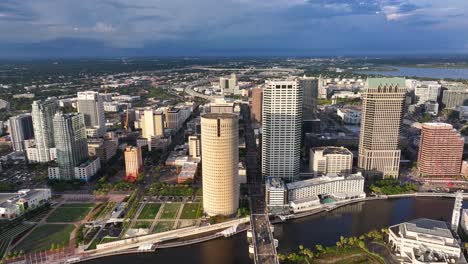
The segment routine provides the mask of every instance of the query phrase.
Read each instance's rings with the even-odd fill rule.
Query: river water
[[[285,253],[296,249],[301,244],[307,247],[313,247],[317,244],[328,246],[334,245],[340,236],[358,236],[367,232],[414,219],[423,217],[438,220],[450,221],[454,200],[445,198],[401,198],[403,199],[382,200],[363,202],[343,207],[328,213],[322,213],[304,218],[298,219],[275,225],[274,235],[279,241],[278,251]],[[86,264],[127,264],[160,263],[177,264],[181,263],[202,264],[248,264],[253,263],[248,254],[248,245],[245,232],[228,238],[223,238],[185,247],[158,250],[154,253],[146,253],[109,257],[86,262]],[[468,207],[468,203],[464,203],[464,207]]]
[[[446,78],[451,79],[468,79],[468,68],[436,68],[414,67],[404,67],[393,66],[391,67],[397,70],[393,71],[364,71],[364,73],[369,74],[375,74],[387,76],[399,76],[414,77],[412,76],[421,77],[425,77],[429,78],[442,79]]]

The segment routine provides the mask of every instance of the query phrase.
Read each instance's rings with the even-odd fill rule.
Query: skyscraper
[[[209,215],[230,215],[235,213],[239,204],[239,185],[238,162],[238,118],[236,114],[220,113],[210,113],[202,116],[201,121],[201,134],[202,152],[203,204],[204,211]]]
[[[37,152],[37,159],[34,161],[43,163],[51,161],[50,149],[55,147],[54,138],[53,120],[54,116],[58,110],[58,104],[56,98],[50,98],[45,100],[38,100],[33,102],[32,107],[32,119],[34,130],[35,140]]]
[[[32,139],[34,136],[32,118],[30,114],[21,114],[16,116],[10,117],[9,122],[10,133],[12,145],[14,151],[25,151],[24,140]]]
[[[252,89],[252,100],[251,113],[251,117],[252,121],[259,123],[263,122],[262,121],[262,113],[263,89],[259,87]]]
[[[81,113],[70,113],[68,114],[56,113],[53,119],[54,134],[54,138],[57,154],[57,161],[59,169],[60,179],[65,180],[70,180],[75,177],[74,168],[84,162],[88,160],[88,152],[86,136],[86,130],[84,122],[84,115]]]
[[[83,92],[78,92],[78,96],[77,105],[78,112],[83,114],[86,128],[86,132],[88,136],[93,137],[99,137],[103,136],[106,131],[104,111],[103,101],[102,97],[98,92],[92,91],[87,91]]]
[[[368,176],[389,177],[398,177],[401,150],[400,149],[399,142],[403,108],[406,90],[404,78],[369,78],[363,93],[362,117],[360,133],[358,166],[364,170],[364,175]]]
[[[418,160],[418,168],[420,176],[425,177],[435,177],[439,178],[450,177],[456,177],[460,175],[462,162],[464,143],[464,139],[457,130],[454,129],[452,125],[443,123],[425,123],[422,127],[419,147]]]
[[[142,135],[142,137],[147,139],[150,140],[152,136],[153,137],[155,136],[159,137],[164,135],[164,116],[162,112],[160,111],[155,112],[153,109],[145,109],[144,114],[141,121]]]
[[[317,104],[318,90],[318,79],[312,77],[308,77],[304,76],[304,77],[299,78],[299,83],[302,89],[303,93],[303,105],[302,109],[303,109],[302,117],[303,121],[310,121],[315,119],[315,113]]]
[[[285,80],[267,80],[265,84],[265,88],[263,92],[263,107],[262,122],[263,126],[262,143],[262,175],[265,177],[282,177],[291,179],[299,175],[300,163],[301,133],[302,111],[302,90],[297,79],[287,79]]]
[[[130,182],[134,182],[137,178],[139,173],[142,171],[143,165],[142,155],[141,148],[139,147],[133,147],[131,146],[126,148],[124,153],[125,159],[125,167],[126,171],[125,180]]]

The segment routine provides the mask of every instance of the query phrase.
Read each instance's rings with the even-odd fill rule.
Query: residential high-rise
[[[54,138],[53,119],[58,110],[58,101],[54,98],[50,98],[45,100],[37,100],[32,103],[32,119],[34,131],[36,147],[37,151],[37,159],[34,161],[44,163],[51,161],[50,149],[55,147]]]
[[[255,122],[260,123],[262,122],[262,113],[263,89],[259,87],[252,89],[252,96],[251,115],[251,120]]]
[[[399,142],[403,108],[406,90],[404,78],[369,78],[364,89],[363,95],[362,116],[360,133],[358,166],[363,169],[366,176],[389,177],[398,177],[401,150],[400,149]]]
[[[286,79],[284,80],[266,80],[263,92],[263,101],[262,122],[263,126],[262,143],[262,175],[265,177],[282,177],[292,179],[299,175],[300,163],[301,134],[302,114],[302,90],[297,79]]]
[[[72,180],[75,176],[75,167],[88,160],[88,150],[87,145],[86,130],[84,122],[85,119],[83,113],[67,113],[69,114],[56,113],[53,119],[54,138],[57,154],[57,160],[59,171],[59,178],[63,180]]]
[[[130,182],[134,182],[137,178],[139,173],[141,172],[143,168],[143,164],[141,148],[139,147],[135,147],[131,146],[126,148],[124,153],[125,159],[125,167],[126,171],[125,180]]]
[[[203,206],[205,212],[209,215],[230,215],[236,213],[239,203],[239,197],[238,150],[239,145],[238,138],[238,116],[234,114],[222,113],[216,114],[210,113],[202,116],[201,121],[201,128],[202,158]]]
[[[145,109],[144,112],[141,122],[142,133],[142,137],[147,139],[149,140],[153,137],[160,137],[164,135],[164,114],[160,111],[155,111],[152,109]]]
[[[462,160],[464,144],[464,139],[456,129],[454,129],[452,125],[444,123],[424,123],[422,126],[418,157],[418,168],[420,176],[425,177],[434,177],[438,178],[451,177],[456,177],[460,175],[461,171]]]
[[[26,149],[24,144],[24,140],[32,139],[34,136],[32,118],[30,114],[21,114],[16,116],[10,117],[9,122],[9,127],[12,145],[14,151],[23,151]]]
[[[104,110],[103,99],[101,95],[97,92],[93,91],[86,91],[84,92],[78,92],[77,104],[77,108],[78,112],[83,114],[85,122],[86,128],[86,132],[89,137],[102,137],[106,131]]]
[[[309,121],[315,119],[315,113],[317,104],[318,90],[318,79],[312,77],[308,77],[304,76],[305,77],[299,78],[299,83],[302,89],[303,93],[303,97],[302,116],[303,121]]]
[[[190,136],[188,137],[189,153],[189,157],[194,158],[199,158],[201,155],[201,145],[200,138],[197,136]]]
[[[343,147],[331,147],[322,147],[310,149],[310,168],[312,173],[314,173],[314,176],[322,176],[328,174],[344,174],[346,175],[351,173],[352,167],[353,154],[347,149]]]

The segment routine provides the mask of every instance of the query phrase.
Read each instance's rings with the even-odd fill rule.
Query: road
[[[270,228],[270,224],[266,208],[263,180],[259,169],[255,138],[253,129],[250,120],[250,110],[248,105],[243,105],[242,111],[245,124],[245,139],[247,151],[246,158],[246,164],[247,176],[249,187],[249,192],[251,215],[251,224],[253,237],[253,241],[255,254],[254,259],[256,264],[270,264],[279,263],[273,236]]]

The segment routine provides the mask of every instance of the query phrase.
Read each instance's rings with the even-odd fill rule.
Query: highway
[[[245,139],[247,151],[246,158],[246,164],[247,176],[249,187],[249,197],[251,216],[250,216],[254,249],[254,260],[256,264],[279,264],[274,240],[272,232],[271,232],[269,219],[266,208],[263,180],[258,165],[258,158],[254,133],[250,120],[250,110],[248,105],[243,105],[242,111],[245,124]]]

